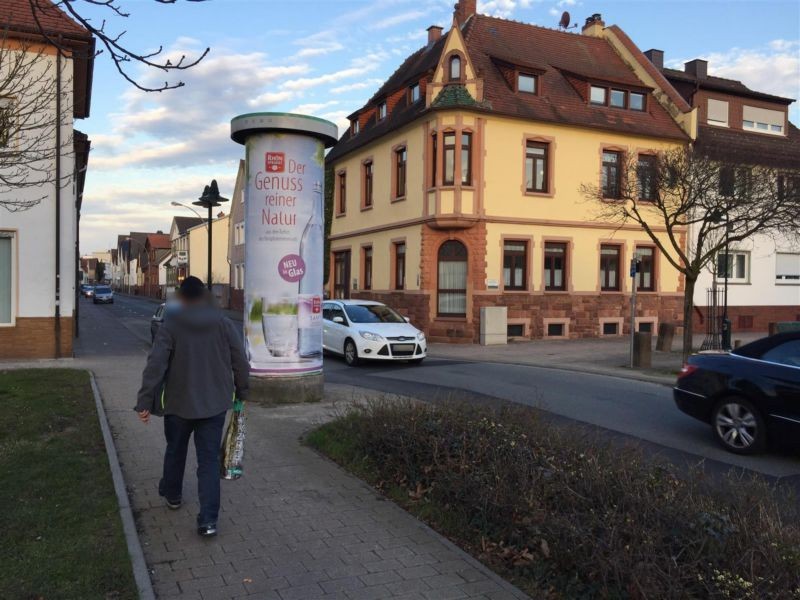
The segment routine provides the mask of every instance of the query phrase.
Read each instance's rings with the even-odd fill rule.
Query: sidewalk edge
[[[119,511],[135,581],[139,594],[140,600],[156,600],[149,573],[136,527],[116,449],[99,389],[93,372],[88,370],[97,411],[119,507]]]

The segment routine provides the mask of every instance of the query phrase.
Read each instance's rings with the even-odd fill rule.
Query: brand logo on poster
[[[265,170],[269,172],[284,172],[285,168],[285,153],[281,152],[266,152],[265,157]]]

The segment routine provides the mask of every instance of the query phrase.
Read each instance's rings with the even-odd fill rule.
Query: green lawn
[[[137,596],[105,450],[87,372],[70,370],[32,370],[0,371],[0,528],[0,599],[133,599]]]

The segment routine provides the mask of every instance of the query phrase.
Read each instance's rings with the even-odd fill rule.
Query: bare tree
[[[53,182],[55,175],[53,166],[58,154],[66,155],[72,152],[72,136],[64,136],[60,149],[54,144],[56,128],[64,124],[64,115],[69,114],[69,95],[62,93],[62,117],[58,116],[56,111],[58,90],[56,74],[57,62],[48,54],[43,46],[20,41],[13,44],[7,42],[8,32],[4,32],[0,45],[0,190],[17,190],[44,189],[45,184]],[[40,196],[34,192],[18,194],[3,194],[0,198],[0,206],[12,212],[28,209],[39,203],[46,193]],[[64,89],[71,84],[62,77]]]
[[[617,226],[636,223],[645,231],[664,257],[684,277],[684,316],[683,353],[685,359],[692,349],[693,300],[696,282],[704,267],[725,251],[726,242],[734,244],[758,234],[778,233],[796,237],[800,234],[800,172],[783,170],[736,160],[713,160],[706,155],[687,146],[659,153],[648,159],[633,155],[620,158],[617,182],[605,181],[599,184],[582,184],[579,189],[584,197],[592,202],[597,220]]]
[[[50,44],[64,50],[59,39],[51,34],[42,24],[40,17],[54,5],[71,16],[99,41],[100,50],[96,54],[107,53],[121,76],[135,87],[146,92],[163,91],[184,86],[182,81],[173,82],[165,81],[161,86],[151,87],[140,83],[130,72],[131,66],[141,65],[160,70],[167,74],[188,69],[196,65],[209,53],[210,49],[206,48],[198,57],[188,59],[184,54],[174,61],[164,55],[163,45],[152,51],[135,51],[122,41],[126,31],[112,32],[107,28],[108,22],[105,17],[97,21],[88,16],[86,10],[92,7],[104,10],[112,17],[127,18],[131,14],[123,9],[121,3],[114,0],[28,0],[40,33]],[[179,0],[152,0],[159,4],[176,4]],[[185,0],[189,2],[204,2],[207,0]]]

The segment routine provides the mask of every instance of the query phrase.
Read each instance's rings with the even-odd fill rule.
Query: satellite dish
[[[570,15],[568,11],[564,11],[562,15],[560,20],[559,25],[562,29],[566,29],[569,28],[570,20]]]

